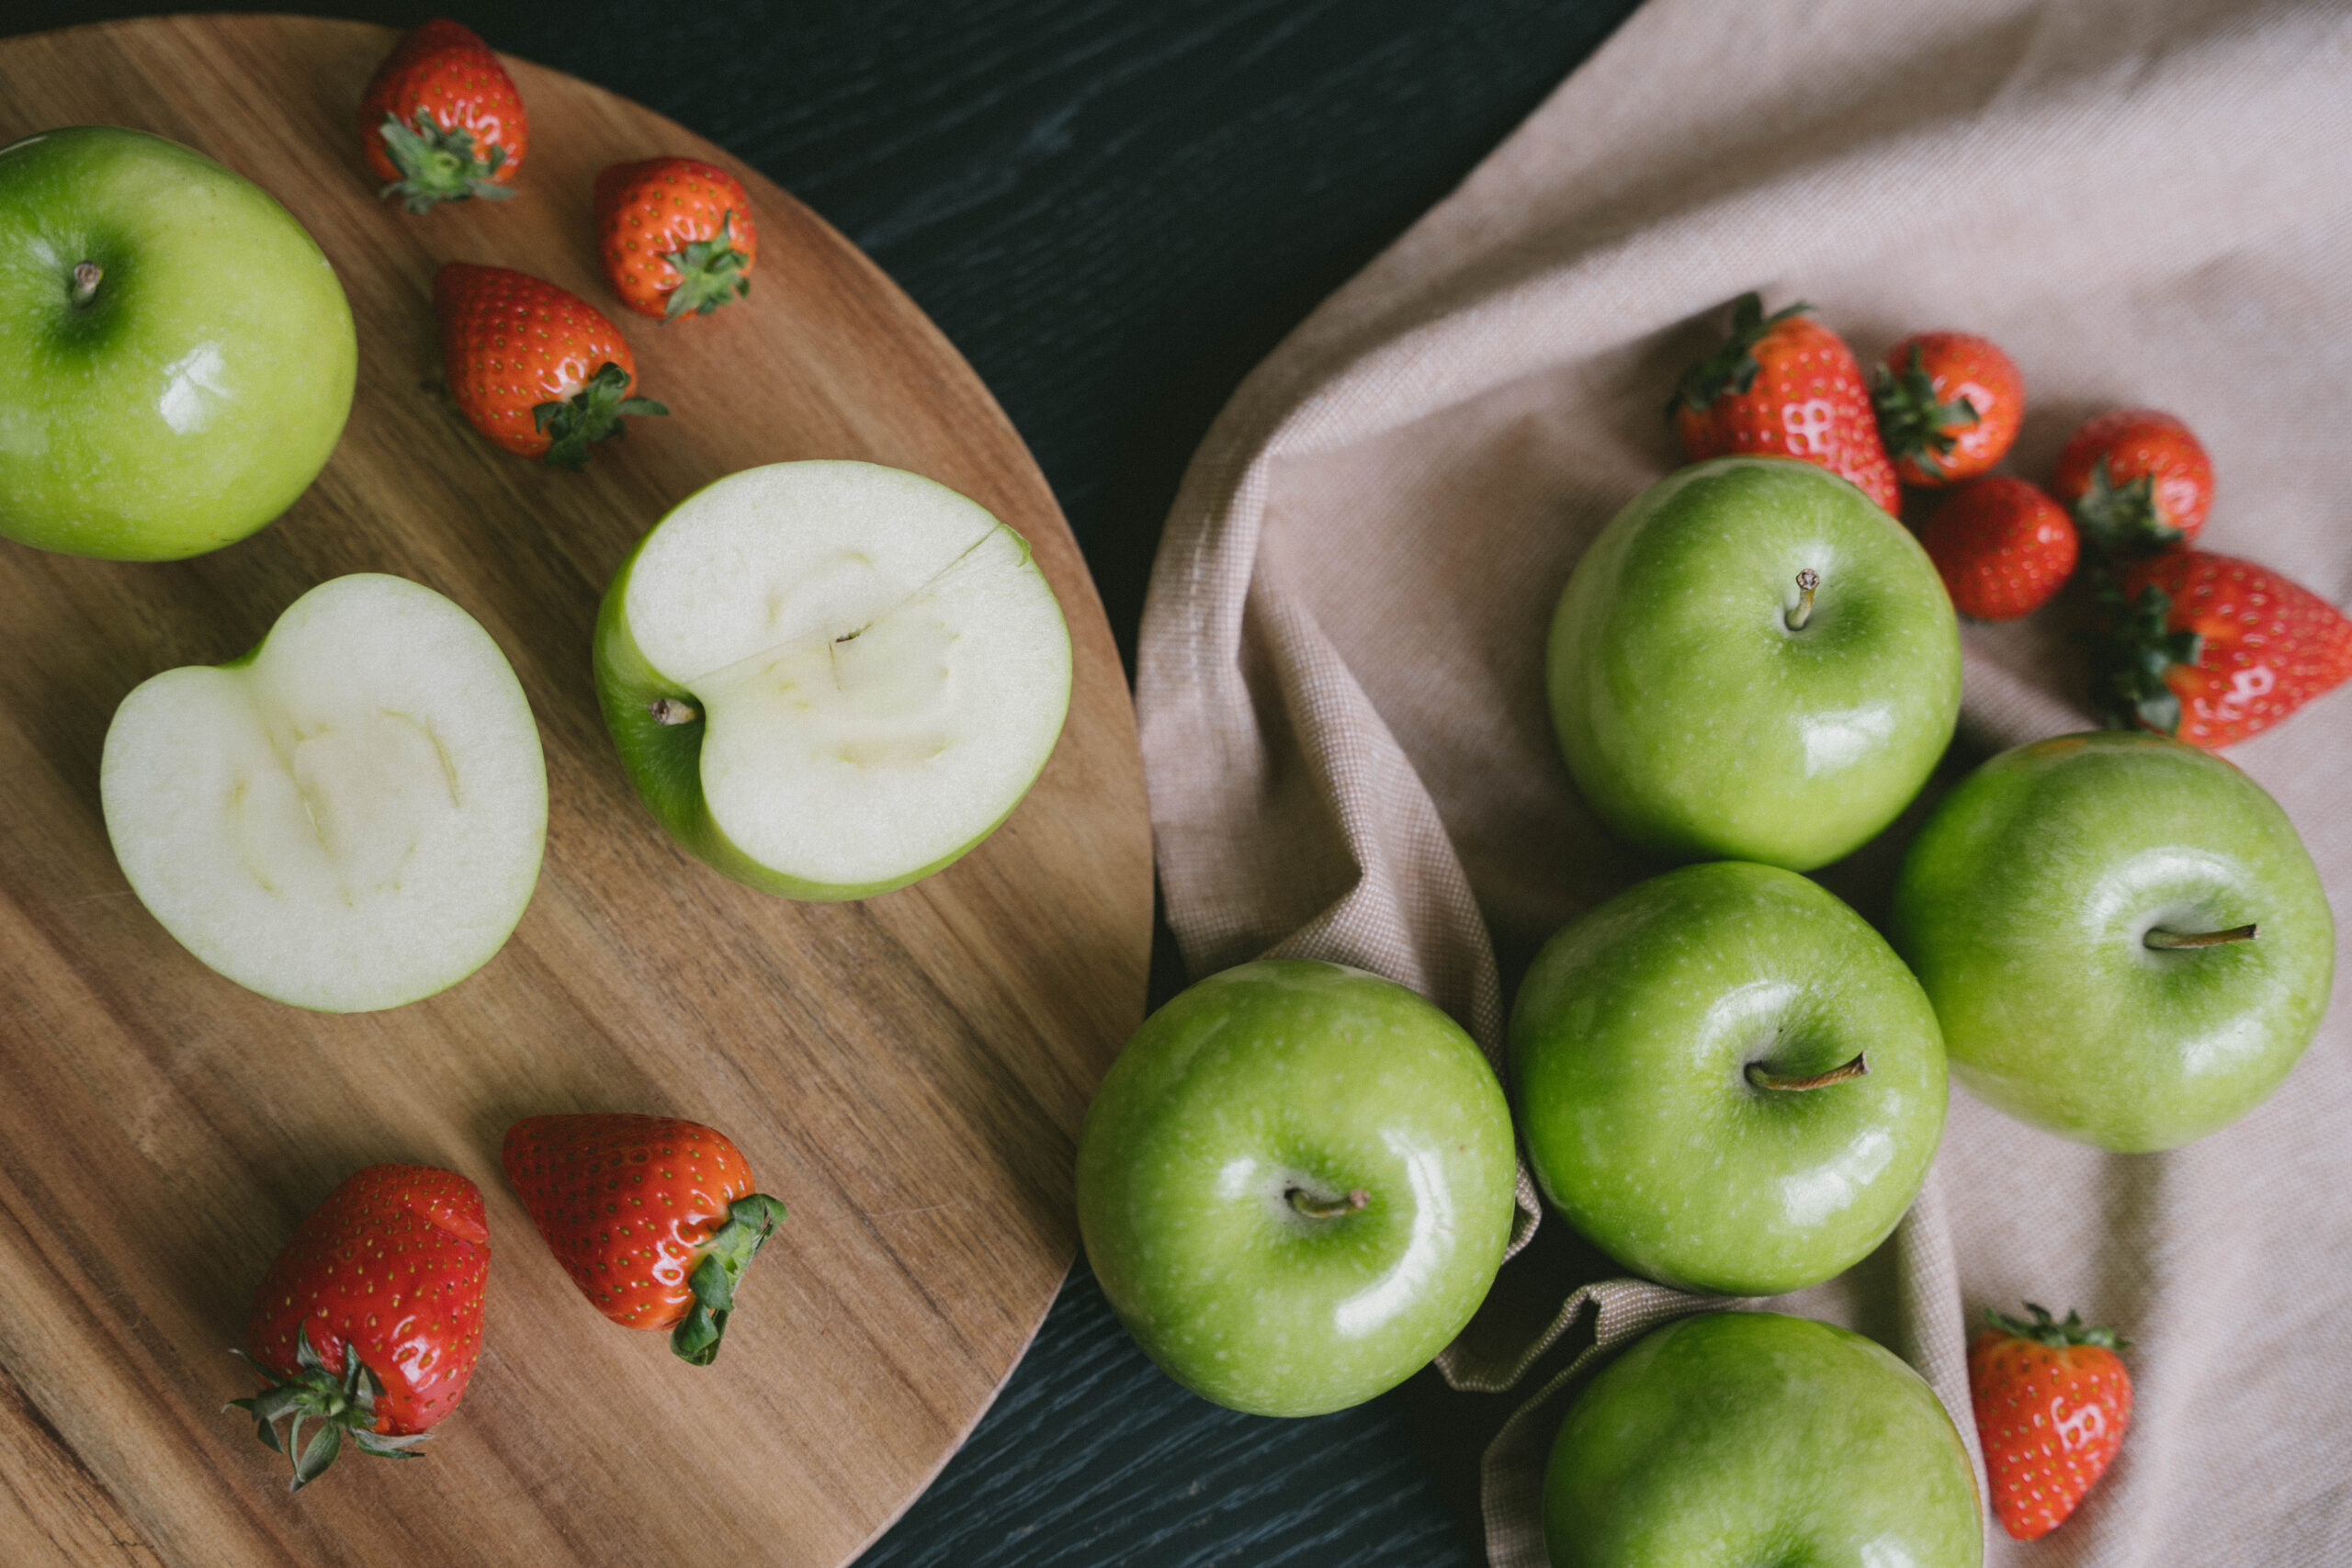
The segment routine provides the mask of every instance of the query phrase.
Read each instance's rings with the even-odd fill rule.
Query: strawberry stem
[[[495,176],[506,161],[506,149],[492,143],[485,153],[477,152],[470,132],[461,127],[441,127],[428,109],[418,109],[415,127],[407,126],[388,110],[379,132],[389,159],[402,177],[381,187],[380,197],[400,196],[409,213],[424,213],[441,202],[477,197],[492,200],[509,199],[514,193],[511,186],[496,183]]]
[[[729,1221],[710,1236],[687,1281],[695,1302],[672,1332],[673,1351],[692,1365],[707,1366],[715,1360],[732,1306],[734,1292],[741,1274],[787,1213],[785,1203],[770,1196],[755,1192],[730,1204]]]
[[[2159,928],[2149,931],[2143,938],[2144,945],[2152,949],[2165,951],[2199,950],[2256,940],[2257,933],[2257,924],[2248,923],[2225,930],[2194,933],[2180,933]]]
[[[1820,584],[1820,575],[1811,568],[1801,569],[1795,578],[1800,592],[1797,604],[1786,616],[1786,625],[1791,631],[1803,630],[1809,621],[1813,610],[1815,592]]]
[[[1321,1198],[1304,1188],[1295,1187],[1286,1190],[1285,1200],[1295,1212],[1307,1218],[1320,1220],[1336,1218],[1361,1211],[1369,1204],[1369,1192],[1358,1187],[1337,1198]]]
[[[1801,1092],[1829,1087],[1867,1076],[1869,1070],[1865,1052],[1839,1066],[1821,1073],[1801,1077],[1785,1076],[1769,1069],[1761,1062],[1751,1062],[1746,1066],[1745,1075],[1748,1082],[1757,1089],[1777,1092]]]
[[[570,400],[541,402],[532,409],[537,428],[552,438],[544,460],[556,467],[577,469],[586,463],[590,443],[621,434],[623,416],[666,415],[669,412],[664,404],[646,398],[626,396],[631,377],[616,363],[606,360]]]

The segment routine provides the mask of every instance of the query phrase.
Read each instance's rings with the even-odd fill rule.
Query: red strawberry
[[[579,297],[534,276],[509,269],[453,263],[444,266],[435,279],[435,307],[440,324],[446,372],[453,396],[469,422],[495,445],[525,456],[540,456],[555,466],[577,468],[585,462],[590,443],[621,433],[621,416],[667,414],[664,404],[627,394],[635,378],[634,355],[609,321]]]
[[[1804,314],[1813,308],[1800,302],[1766,317],[1758,295],[1750,292],[1735,302],[1731,335],[1720,351],[1684,373],[1668,411],[1686,457],[1692,460],[1736,453],[1775,454],[1814,462],[1850,480],[1890,513],[1899,505],[1898,486],[1874,423],[1870,393],[1858,361],[1842,339]]]
[[[381,195],[399,195],[412,213],[425,212],[439,202],[475,197],[500,200],[514,194],[509,185],[528,150],[528,124],[518,91],[495,55],[477,34],[454,21],[435,18],[407,34],[372,76],[358,106],[358,128],[368,167],[387,183]]]
[[[754,1191],[748,1164],[729,1139],[709,1127],[675,1118],[624,1113],[533,1116],[508,1128],[501,1156],[508,1177],[557,1258],[600,1311],[623,1327],[672,1330],[673,1350],[694,1365],[709,1365],[717,1354],[740,1277],[786,1212],[781,1201]]]
[[[2107,619],[2095,644],[2095,697],[2114,722],[2157,730],[2212,750],[2232,744],[2276,724],[2305,703],[2352,678],[2352,622],[2319,596],[2251,562],[2196,550],[2172,550],[2143,560],[2100,595]]]
[[[268,1384],[261,1393],[232,1404],[253,1414],[261,1441],[293,1457],[293,1490],[317,1478],[337,1456],[346,1431],[362,1452],[415,1458],[413,1449],[461,1399],[480,1355],[489,1247],[482,1196],[470,1181],[453,1172],[425,1166],[382,1164],[354,1172],[305,1217],[269,1269],[253,1303],[247,1356]],[[282,1448],[274,1426],[282,1416],[293,1420]],[[307,1446],[300,1439],[305,1420],[322,1423]]]
[[[2194,537],[2210,513],[2215,481],[2210,457],[2184,423],[2170,414],[2146,409],[2125,409],[2097,415],[2075,431],[2062,452],[2050,489],[2054,495],[2073,509],[2081,531],[2112,555],[2124,557]]]
[[[1953,490],[1925,525],[1920,537],[1961,614],[1982,620],[2007,620],[2027,615],[2054,595],[2073,572],[2079,550],[2075,531],[2064,510],[2030,482],[1996,474],[1973,479]]]
[[[1981,1332],[1968,1351],[1972,1398],[1997,1517],[2013,1539],[2036,1540],[2063,1523],[2108,1468],[2123,1441],[2133,1403],[2129,1374],[2117,1353],[2129,1344],[2108,1328],[2085,1326],[2075,1312],[2061,1325],[2042,1307],[2027,1303],[2032,1322],[1987,1312],[1992,1327]]]
[[[1986,472],[2005,455],[2018,434],[2025,407],[2024,380],[2008,355],[1988,339],[1954,331],[1917,333],[1896,344],[1872,373],[1873,400],[1885,448],[1903,481],[1926,487],[1951,484]]]
[[[710,164],[672,157],[607,166],[597,178],[594,194],[596,221],[605,275],[623,301],[639,313],[663,318],[709,313],[727,302],[746,296],[759,243],[744,186],[733,175]]]

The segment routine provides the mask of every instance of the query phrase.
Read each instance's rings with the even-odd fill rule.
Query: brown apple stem
[[[682,725],[693,722],[700,716],[697,710],[688,704],[679,699],[664,696],[649,703],[648,712],[657,724],[667,726]]]
[[[2203,949],[2255,940],[2257,934],[2257,924],[2248,923],[2241,926],[2216,931],[2183,933],[2159,928],[2149,931],[2143,941],[2148,948],[2165,951]]]
[[[1817,1089],[1864,1077],[1869,1071],[1865,1052],[1842,1065],[1821,1073],[1805,1077],[1789,1077],[1772,1071],[1760,1063],[1749,1063],[1745,1070],[1749,1083],[1759,1089],[1790,1092]]]
[[[76,265],[72,271],[71,303],[77,307],[85,307],[92,301],[102,279],[103,274],[101,267],[88,260]]]
[[[1342,1197],[1329,1199],[1319,1198],[1302,1188],[1293,1187],[1285,1192],[1286,1201],[1300,1214],[1312,1219],[1329,1219],[1340,1217],[1363,1209],[1369,1202],[1369,1192],[1362,1188],[1353,1189]]]
[[[1811,568],[1801,569],[1795,577],[1800,592],[1798,604],[1786,618],[1786,624],[1792,631],[1802,630],[1809,621],[1814,604],[1815,594],[1820,581],[1819,574]]]

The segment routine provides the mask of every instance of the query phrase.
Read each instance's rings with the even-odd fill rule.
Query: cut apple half
[[[332,580],[298,598],[253,652],[227,665],[175,668],[141,683],[119,706],[107,735],[101,767],[101,805],[115,853],[134,892],[168,931],[202,962],[249,989],[295,1005],[338,1013],[383,1010],[430,995],[473,973],[500,949],[529,902],[541,861],[547,813],[544,760],[525,693],[495,642],[469,615],[435,592],[398,577],[363,573]]]
[[[979,842],[1012,812],[1046,763],[1066,716],[1072,671],[1068,631],[1053,593],[1020,536],[970,499],[910,472],[855,461],[803,461],[750,469],[717,481],[683,502],[647,535],[606,591],[596,632],[596,680],[605,718],[633,784],[657,818],[695,855],[747,885],[804,899],[856,899],[900,887],[945,866]]]

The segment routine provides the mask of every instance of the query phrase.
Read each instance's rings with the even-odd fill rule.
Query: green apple
[[[262,188],[190,149],[139,130],[78,126],[28,137],[0,150],[0,536],[49,550],[118,559],[155,560],[191,557],[240,540],[273,520],[309,485],[333,451],[350,409],[357,358],[351,311],[329,263],[303,227]]]
[[[605,592],[595,633],[595,680],[605,719],[634,786],[662,826],[706,863],[750,886],[803,899],[856,899],[891,890],[943,868],[975,846],[1011,813],[1046,764],[1065,719],[1072,674],[1068,631],[1052,592],[1021,536],[976,503],[933,481],[895,468],[848,461],[801,461],[745,470],[712,483],[680,503],[640,542]]]
[[[1815,1321],[1767,1314],[1723,1313],[1690,1316],[1653,1331],[1600,1372],[1573,1403],[1553,1449],[1544,1484],[1544,1525],[1552,1568],[1980,1568],[1984,1551],[1982,1514],[1973,1467],[1954,1422],[1931,1388],[1899,1359],[1864,1337]]]
[[[1778,1293],[1820,1282],[1860,1260],[1890,1233],[1917,1194],[1940,1139],[1947,1104],[1946,1065],[1935,1014],[1917,984],[1876,931],[1836,897],[1793,872],[1725,861],[1685,867],[1634,886],[1558,932],[1538,954],[1515,1000],[1510,1037],[1521,1127],[1531,1166],[1550,1204],[1588,1238],[1628,1268],[1673,1286],[1747,1296]]]
[[[1959,708],[1961,665],[1957,619],[1936,570],[1914,536],[1851,484],[1810,463],[1774,457],[1724,457],[1687,467],[1647,489],[1602,529],[1572,574],[1550,626],[1546,681],[1555,728],[1574,780],[1601,820],[1634,845],[1667,860],[1742,859],[1807,871],[1849,853],[1893,820],[1917,793],[1951,738]]]
[[[314,1010],[346,1012],[394,1007],[454,985],[498,952],[529,902],[540,863],[547,812],[544,761],[532,713],[509,664],[481,626],[441,594],[398,577],[361,573],[328,581],[295,600],[255,649],[225,666],[172,669],[137,686],[118,707],[105,739],[100,781],[104,818],[119,863],[138,897],[175,938],[214,970],[263,995]]]
[[[2154,1151],[2180,1145],[2234,1122],[2272,1094],[2316,1033],[2331,988],[2335,946],[2333,919],[2319,875],[2289,818],[2267,794],[2228,761],[2153,734],[2096,731],[2020,746],[1989,760],[1941,802],[1910,848],[1900,876],[1890,931],[1937,1008],[1956,1074],[1977,1096],[2030,1122],[2110,1151]]]
[[[1310,1416],[1357,1404],[1403,1382],[1460,1332],[1493,1284],[1514,1219],[1515,1161],[1509,1108],[1495,1076],[1472,1041],[1442,1012],[1407,988],[1363,972],[1322,962],[1268,959],[1222,972],[1184,991],[1148,1019],[1112,1066],[1084,1122],[1077,1165],[1078,1210],[1088,1255],[1106,1297],[1142,1348],[1178,1382],[1221,1404],[1267,1416]]]

